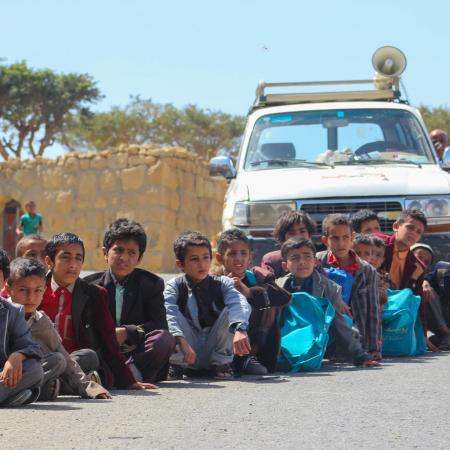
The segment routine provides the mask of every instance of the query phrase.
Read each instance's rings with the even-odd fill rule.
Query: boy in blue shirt
[[[20,219],[19,225],[16,231],[18,235],[24,234],[23,236],[33,235],[42,233],[43,230],[42,215],[36,212],[36,206],[35,202],[31,200],[25,206],[27,213],[22,215]]]

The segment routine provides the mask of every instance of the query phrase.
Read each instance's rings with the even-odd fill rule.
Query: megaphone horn
[[[375,70],[378,74],[385,77],[396,78],[402,74],[406,67],[407,62],[406,57],[402,51],[395,47],[389,46],[381,47],[374,52],[372,59],[372,63]]]

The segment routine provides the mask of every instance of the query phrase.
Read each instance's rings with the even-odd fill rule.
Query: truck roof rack
[[[269,106],[321,102],[350,101],[392,101],[400,99],[400,93],[398,81],[383,77],[379,78],[375,77],[375,79],[365,80],[316,81],[312,82],[287,82],[267,83],[264,81],[259,81],[256,91],[256,99],[251,109],[255,109]],[[301,87],[329,86],[344,85],[353,85],[370,84],[381,87],[379,89],[365,90],[343,90],[331,92],[302,92],[266,94],[265,89],[270,88]]]

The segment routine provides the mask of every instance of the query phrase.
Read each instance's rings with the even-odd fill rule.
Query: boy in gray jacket
[[[19,406],[30,403],[36,400],[39,394],[39,387],[42,381],[43,373],[40,361],[42,354],[38,346],[32,339],[23,315],[23,307],[11,303],[0,297],[0,406]],[[6,259],[1,259],[0,272],[2,280],[9,276],[9,266]]]
[[[330,328],[330,334],[334,339],[337,353],[347,355],[352,359],[354,364],[368,367],[379,366],[378,362],[372,360],[370,355],[363,350],[357,332],[351,329],[344,316],[345,306],[341,296],[341,287],[320,273],[316,268],[315,245],[308,239],[294,238],[286,241],[281,248],[283,270],[290,273],[284,277],[277,279],[277,284],[290,292],[305,292],[317,298],[328,298],[335,309],[335,317]]]
[[[23,305],[28,326],[33,339],[38,343],[44,354],[42,365],[44,372],[43,382],[41,388],[40,400],[55,400],[59,392],[60,379],[64,381],[67,393],[78,395],[84,398],[111,398],[109,392],[97,383],[88,379],[76,361],[72,359],[63,346],[60,338],[53,324],[44,312],[37,310],[41,302],[46,285],[46,269],[40,261],[30,258],[21,257],[11,261],[10,272],[6,282],[6,289],[13,302]]]
[[[233,377],[231,365],[234,355],[243,356],[249,354],[251,349],[247,332],[250,307],[245,297],[235,289],[233,281],[225,276],[213,276],[209,274],[212,258],[212,249],[208,238],[198,232],[186,232],[177,237],[174,243],[174,249],[177,267],[184,272],[183,276],[172,279],[167,283],[164,293],[166,311],[169,330],[176,339],[180,351],[171,358],[172,365],[181,365],[196,370],[205,369],[213,371],[215,378],[226,379]]]

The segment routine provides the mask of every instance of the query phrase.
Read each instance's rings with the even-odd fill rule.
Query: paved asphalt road
[[[450,396],[449,381],[450,353],[428,354],[423,357],[387,360],[381,369],[359,369],[344,365],[335,366],[325,365],[320,372],[265,378],[244,378],[223,382],[201,379],[162,383],[160,388],[154,392],[114,391],[114,400],[85,400],[63,397],[52,403],[39,403],[20,409],[3,409],[0,413],[0,449],[65,448],[121,449],[168,448],[182,449],[203,448],[330,448],[350,449],[362,448],[403,449],[407,448],[446,449],[450,448]]]

